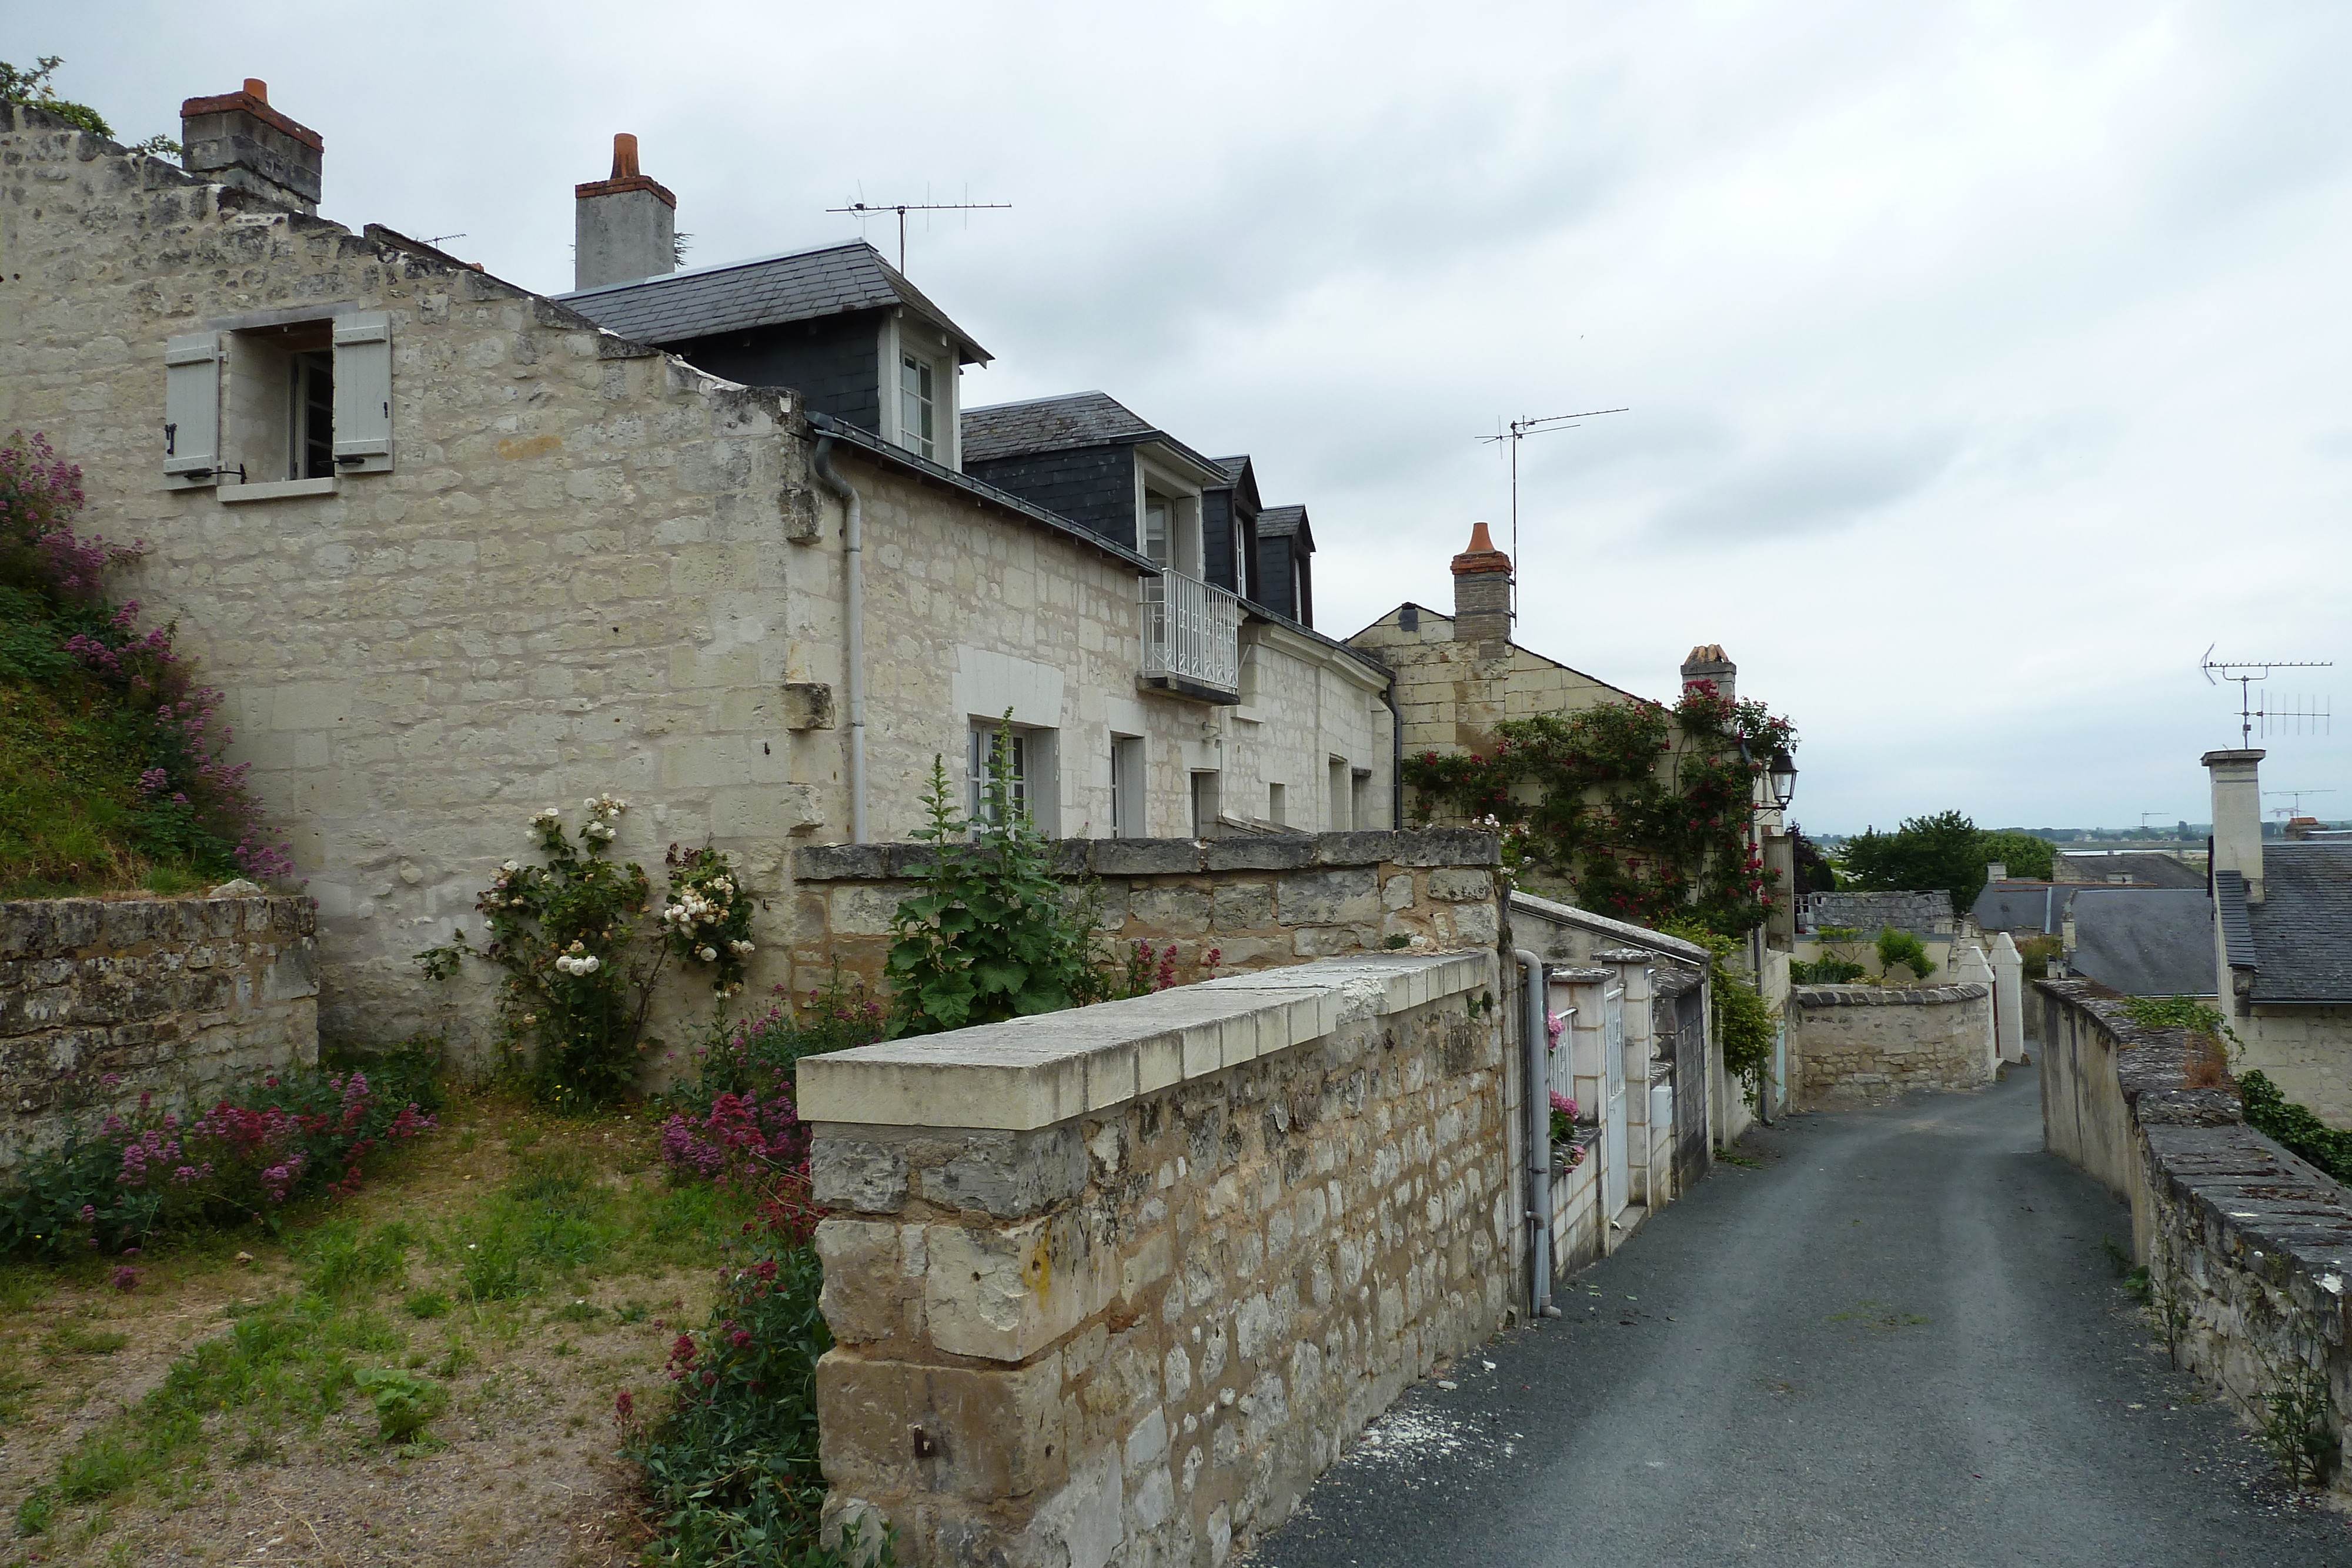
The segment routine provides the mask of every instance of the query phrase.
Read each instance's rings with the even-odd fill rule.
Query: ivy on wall
[[[1492,753],[1423,754],[1404,759],[1403,781],[1414,789],[1419,818],[1493,819],[1506,830],[1506,858],[1514,858],[1523,885],[1565,884],[1580,907],[1654,927],[1670,919],[1693,920],[1719,934],[1737,936],[1761,925],[1773,904],[1773,879],[1748,843],[1755,786],[1776,752],[1795,748],[1794,727],[1754,701],[1734,701],[1708,682],[1696,682],[1672,708],[1638,700],[1503,722]]]

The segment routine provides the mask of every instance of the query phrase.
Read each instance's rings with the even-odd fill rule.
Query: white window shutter
[[[172,337],[166,346],[166,389],[163,473],[178,487],[217,483],[220,423],[220,336],[215,331]]]
[[[333,328],[334,450],[338,474],[384,471],[392,468],[392,364],[389,315],[381,311],[339,317]]]

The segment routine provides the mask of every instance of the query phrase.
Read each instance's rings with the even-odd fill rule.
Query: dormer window
[[[926,459],[937,460],[937,418],[934,390],[936,371],[931,361],[911,353],[901,353],[899,428],[901,444]]]
[[[1143,535],[1143,554],[1157,566],[1166,568],[1170,562],[1170,540],[1174,507],[1168,497],[1156,492],[1147,492]]]

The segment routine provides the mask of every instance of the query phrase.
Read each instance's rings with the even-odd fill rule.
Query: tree
[[[1864,891],[1948,891],[1957,912],[1968,909],[1986,884],[1985,836],[1967,815],[1954,809],[1931,817],[1906,819],[1896,831],[1882,835],[1873,829],[1848,841],[1842,862],[1847,883]]]
[[[2028,880],[2052,880],[2054,867],[2054,848],[2049,841],[2025,832],[2011,830],[1983,832],[1981,836],[1981,860],[2004,864],[2011,878]]]
[[[1816,843],[1799,829],[1792,829],[1795,869],[1795,893],[1834,892],[1837,885],[1835,870]]]

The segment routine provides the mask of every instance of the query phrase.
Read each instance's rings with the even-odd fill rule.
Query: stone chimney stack
[[[2249,902],[2261,902],[2263,896],[2263,860],[2258,767],[2266,753],[2257,748],[2209,751],[2200,759],[2210,771],[2211,785],[2213,838],[2210,865],[2214,873],[2235,871],[2244,876]]]
[[[1728,657],[1720,644],[1707,644],[1695,647],[1681,667],[1682,683],[1686,691],[1701,682],[1711,683],[1721,696],[1727,700],[1736,699],[1736,665]]]
[[[675,195],[639,172],[637,141],[633,133],[614,135],[611,178],[575,185],[575,288],[583,289],[667,274],[676,268]]]
[[[320,133],[289,119],[268,106],[265,81],[247,78],[240,92],[184,100],[181,110],[184,170],[201,178],[256,194],[276,204],[315,215],[322,187],[323,141]]]
[[[1486,523],[1477,522],[1465,551],[1452,559],[1451,569],[1454,580],[1454,639],[1458,642],[1507,642],[1511,631],[1510,599],[1512,567],[1510,557],[1494,548]]]

